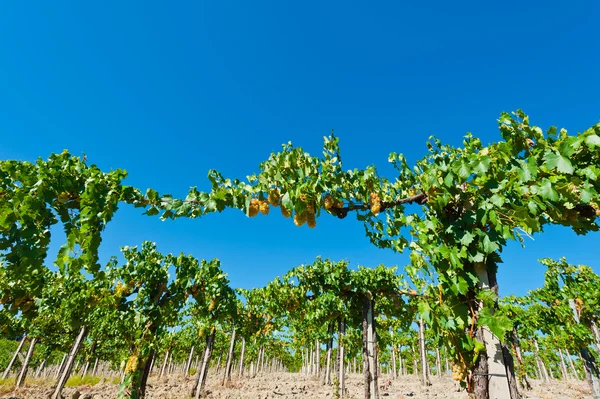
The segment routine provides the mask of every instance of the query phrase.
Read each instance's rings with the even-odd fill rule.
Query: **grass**
[[[13,377],[5,379],[0,378],[0,387],[9,386],[14,386],[16,379]]]
[[[65,385],[67,387],[76,387],[86,385],[93,386],[99,383],[103,377],[87,375],[83,377],[79,375],[75,375],[68,379]],[[54,386],[56,383],[56,379],[52,378],[26,378],[24,386]],[[5,379],[0,379],[0,395],[3,395],[13,390],[16,382],[16,378],[12,377]],[[120,384],[120,377],[116,376],[116,377],[105,378],[106,383],[116,385]]]
[[[16,380],[14,377],[13,378],[1,379],[0,377],[0,395],[3,395],[13,390]]]
[[[95,376],[87,375],[83,377],[79,375],[75,375],[75,376],[70,377],[67,381],[65,385],[67,387],[75,387],[83,385],[90,385],[92,386],[98,384],[102,378],[97,376]]]

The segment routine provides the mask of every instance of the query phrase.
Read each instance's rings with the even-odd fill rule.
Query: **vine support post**
[[[68,379],[71,372],[78,352],[88,332],[88,328],[86,326],[82,326],[78,335],[73,345],[60,376],[54,391],[50,399],[60,399],[62,390]]]
[[[204,351],[203,358],[195,383],[192,389],[192,396],[199,399],[204,389],[208,373],[209,365],[211,359],[216,333],[216,328],[213,327],[211,332],[207,339],[206,346]]]
[[[241,345],[239,364],[238,378],[240,378],[243,376],[244,368],[244,360],[245,354],[246,342],[245,337],[242,337],[242,347]]]
[[[591,388],[593,393],[595,397],[600,398],[600,371],[594,360],[592,355],[591,355],[588,350],[586,346],[579,351],[583,360],[586,379]],[[575,321],[579,324],[580,322],[579,315],[577,311],[576,305],[574,300],[569,299],[569,305],[572,309]]]
[[[519,375],[521,386],[524,389],[531,390],[532,388],[529,382],[527,373],[523,359],[522,352],[519,339],[516,325],[514,325],[512,330],[510,334],[514,350],[519,367]]]
[[[185,368],[184,373],[186,377],[189,376],[190,371],[193,358],[194,349],[195,349],[194,345],[192,345],[190,351],[186,364]]]
[[[18,388],[22,386],[24,382],[27,373],[28,367],[32,357],[35,346],[37,342],[37,338],[34,337],[30,342],[30,346],[29,347],[16,381],[16,387]]]
[[[226,381],[231,381],[231,372],[233,359],[233,355],[235,344],[236,330],[235,326],[233,326],[231,334],[230,343],[229,349],[227,354],[225,370],[224,376],[222,381],[222,385],[224,385]]]
[[[330,323],[328,326],[327,348],[326,359],[326,367],[325,374],[324,385],[331,385],[331,360],[332,356],[333,336],[333,324]]]
[[[165,374],[165,372],[169,357],[170,353],[170,352],[167,348],[163,362],[163,364],[161,368],[161,371],[159,375],[159,379],[162,379]]]
[[[598,325],[596,321],[596,317],[593,316],[591,320],[590,321],[590,327],[594,336],[595,343],[598,353],[600,353],[600,331]]]
[[[398,358],[399,372],[399,376],[404,376],[406,373],[405,367],[406,369],[405,361],[402,356],[402,349],[400,345],[397,349],[398,351]]]
[[[309,365],[308,369],[309,371],[309,375],[313,375],[315,371],[315,353],[310,347],[310,345],[307,345],[307,356],[309,360]]]
[[[340,398],[345,397],[345,372],[344,368],[345,350],[345,321],[342,317],[339,322],[338,339],[338,345],[339,367],[339,384]]]
[[[40,376],[46,365],[47,359],[44,359],[40,365],[39,366],[34,376],[36,378],[40,377]]]
[[[96,358],[94,364],[92,372],[92,376],[96,376],[97,372],[97,368],[99,360],[99,358]]]
[[[13,365],[22,349],[24,344],[27,339],[27,335],[24,335],[19,344],[14,354],[5,370],[2,375],[2,379],[6,379],[8,376]]]
[[[546,383],[548,382],[547,374],[543,371],[545,371],[545,367],[542,361],[539,356],[539,346],[538,348],[537,340],[533,339],[534,349],[534,355],[538,371],[539,379]]]
[[[376,331],[374,315],[374,299],[373,301],[369,292],[368,294],[364,295],[363,302],[363,372],[365,380],[365,399],[378,399],[377,368],[376,343]]]
[[[392,367],[393,379],[395,380],[397,377],[397,373],[396,352],[396,346],[393,341],[394,332],[392,327],[390,325],[390,328],[389,328],[392,344],[391,358],[392,362]]]
[[[443,377],[442,376],[442,365],[441,358],[440,354],[439,347],[436,347],[436,376],[439,378]]]
[[[413,375],[416,376],[418,375],[418,362],[414,347],[414,346],[411,345],[411,349],[413,356]]]
[[[320,376],[320,357],[321,347],[318,337],[315,341],[315,374],[318,379]]]
[[[67,356],[67,354],[64,354],[60,363],[56,370],[56,372],[54,378],[58,378],[64,366]]]
[[[563,355],[562,351],[559,347],[558,352],[560,353],[558,353],[560,360],[562,376],[563,376],[563,380],[565,381],[569,380],[569,378],[566,366]]]
[[[570,366],[575,380],[579,380],[580,379],[576,369],[572,358],[570,353],[569,353],[568,349],[565,349],[566,356]]]
[[[476,329],[476,338],[485,345],[485,351],[480,352],[474,368],[474,385],[473,390],[477,399],[520,399],[521,397],[517,388],[517,384],[514,372],[514,366],[510,352],[505,344],[501,343],[499,338],[494,335],[488,328],[480,327]],[[496,278],[497,265],[494,263],[487,265],[483,263],[475,263],[475,271],[479,279],[479,288],[486,290],[492,290],[497,296],[498,292],[498,286]]]
[[[419,345],[421,361],[421,371],[422,375],[421,380],[421,385],[426,386],[432,385],[429,378],[429,369],[427,359],[427,353],[425,339],[425,324],[422,318],[419,318]]]

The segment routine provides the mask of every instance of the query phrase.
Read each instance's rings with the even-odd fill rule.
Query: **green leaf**
[[[446,176],[444,180],[444,184],[448,187],[450,187],[453,185],[454,177],[453,173],[451,172],[449,172]]]
[[[552,186],[552,184],[549,179],[545,179],[541,185],[539,187],[539,193],[544,199],[553,201],[557,201],[559,197],[557,192]]]
[[[481,310],[479,315],[478,324],[487,326],[494,335],[503,343],[506,332],[512,329],[512,321],[506,316],[497,314],[493,316],[489,308],[485,308]]]
[[[290,198],[289,193],[286,192],[282,198],[281,201],[282,205],[289,210],[294,209],[293,204]]]
[[[594,195],[594,191],[590,189],[586,188],[585,188],[581,190],[580,197],[582,202],[587,203],[588,203],[593,199]]]
[[[468,291],[469,285],[467,281],[462,277],[458,276],[457,281],[457,287],[460,294],[465,295]]]
[[[490,159],[488,156],[484,156],[479,158],[473,166],[474,171],[478,174],[480,175],[484,175],[489,170],[490,164]]]
[[[556,168],[559,172],[568,174],[572,174],[574,170],[570,160],[558,153],[549,152],[544,156],[545,164],[550,171]]]
[[[479,262],[483,262],[484,258],[484,254],[483,254],[480,252],[479,251],[476,255],[472,256],[470,260],[473,262],[477,263]]]
[[[422,318],[426,323],[430,324],[431,322],[431,315],[430,311],[431,311],[430,305],[426,302],[419,302],[418,307],[419,313]]]
[[[490,202],[491,202],[498,207],[502,207],[502,206],[504,203],[504,198],[501,196],[497,194],[495,194],[490,198]]]
[[[585,141],[587,145],[592,146],[600,146],[600,136],[596,135],[597,134],[593,134],[589,136],[588,136]]]
[[[467,231],[463,236],[460,241],[462,245],[467,246],[473,241],[474,237],[474,235]]]
[[[482,244],[482,248],[485,253],[489,254],[494,252],[498,250],[499,248],[498,244],[495,242],[491,241],[488,235],[486,235],[483,240]]]
[[[458,170],[458,175],[462,180],[466,179],[471,175],[471,171],[466,163],[467,162],[462,161]]]

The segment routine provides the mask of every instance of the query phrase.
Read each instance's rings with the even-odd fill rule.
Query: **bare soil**
[[[208,378],[206,398],[233,399],[268,399],[305,398],[326,399],[335,398],[334,387],[322,385],[321,381],[309,376],[297,373],[274,373],[261,375],[254,378],[233,379],[231,383],[222,387],[220,383],[221,379],[214,375]],[[379,380],[381,398],[403,399],[407,398],[420,399],[444,398],[453,399],[468,399],[467,393],[460,390],[457,384],[448,377],[431,377],[432,385],[428,387],[422,387],[418,378],[414,376],[402,376],[395,380],[383,375]],[[522,393],[525,398],[534,399],[592,399],[591,392],[584,381],[553,381],[547,384],[532,381],[533,389]],[[147,391],[147,399],[171,399],[188,398],[193,381],[192,377],[170,376],[160,381],[154,377],[150,379]],[[118,386],[106,383],[101,383],[94,386],[83,386],[66,388],[62,395],[68,399],[112,399],[116,397]],[[3,394],[0,398],[29,399],[46,399],[52,390],[46,386],[28,386]],[[347,377],[347,398],[362,398],[364,394],[363,376],[354,374]]]

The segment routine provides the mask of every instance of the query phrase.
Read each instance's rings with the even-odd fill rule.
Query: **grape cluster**
[[[466,376],[466,367],[462,364],[454,363],[452,366],[452,376],[453,380],[457,381],[461,381],[465,380]]]
[[[381,200],[377,193],[371,193],[370,196],[370,209],[374,216],[377,216],[378,214],[381,210]]]
[[[138,355],[137,354],[133,354],[128,360],[125,369],[125,374],[130,374],[137,370],[139,361]]]
[[[208,310],[210,312],[212,312],[215,308],[217,304],[217,303],[216,299],[212,299],[209,305]]]
[[[325,209],[328,210],[332,208],[343,208],[344,204],[345,203],[341,200],[333,198],[330,194],[326,194],[328,195],[325,195],[323,200]]]
[[[268,197],[268,202],[273,206],[279,206],[280,202],[280,193],[278,189],[276,188],[271,190],[270,191]]]
[[[302,226],[306,221],[307,219],[306,213],[304,212],[300,212],[302,213],[295,213],[294,216],[294,224],[298,227]]]
[[[281,202],[281,194],[278,188],[274,188],[269,191],[266,201],[255,198],[251,199],[248,212],[249,217],[253,217],[257,216],[259,212],[265,215],[269,214],[270,206],[280,206],[281,212],[284,217],[288,218],[292,216],[293,211],[285,207]],[[316,228],[316,212],[318,203],[311,199],[309,195],[305,193],[301,193],[298,197],[300,201],[305,203],[305,211],[294,213],[294,224],[299,227],[306,223],[309,228]],[[342,209],[345,206],[343,200],[334,198],[330,193],[323,197],[323,204],[326,210],[334,208]],[[380,201],[376,194],[371,194],[377,196],[373,199],[377,204],[371,209],[381,209]]]

